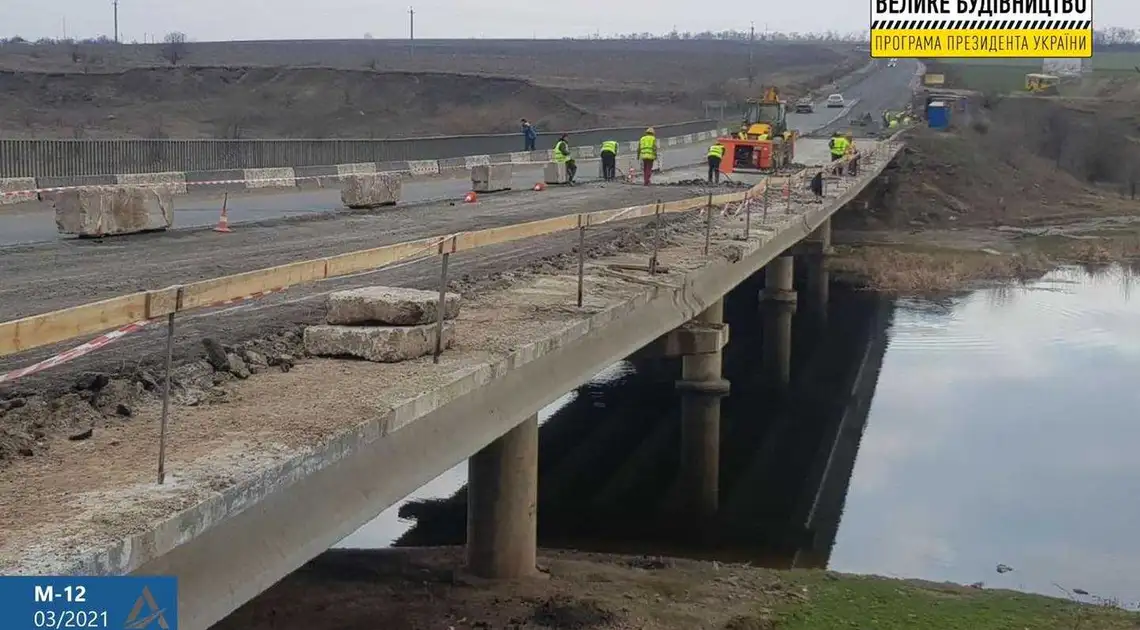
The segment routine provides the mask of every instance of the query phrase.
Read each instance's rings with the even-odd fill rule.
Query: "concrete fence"
[[[135,139],[111,140],[38,140],[0,139],[0,178],[66,178],[113,175],[119,173],[157,173],[261,168],[308,167],[324,165],[427,160],[510,153],[524,149],[522,133],[392,139],[301,139],[199,140]],[[645,126],[570,131],[574,146],[594,146],[605,140],[632,141],[641,136]],[[658,137],[681,136],[713,128],[716,122],[708,120],[656,126]],[[550,149],[557,140],[558,133],[539,133],[538,148]]]

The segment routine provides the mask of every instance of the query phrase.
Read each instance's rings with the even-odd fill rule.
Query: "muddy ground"
[[[747,86],[748,46],[738,41],[456,41],[420,43],[412,57],[400,43],[360,40],[337,42],[251,42],[187,44],[184,57],[175,68],[162,59],[162,46],[51,45],[7,44],[0,46],[0,137],[165,137],[188,138],[278,137],[387,137],[516,131],[519,118],[527,117],[545,131],[614,125],[658,124],[705,118],[702,100],[738,101],[759,91]],[[868,60],[844,43],[757,43],[753,54],[757,83],[780,85],[791,98],[850,72]]]
[[[1104,607],[1085,606],[1063,600],[945,584],[857,577],[817,571],[778,572],[745,565],[645,556],[622,556],[547,550],[539,557],[548,578],[512,583],[494,583],[472,579],[455,570],[463,564],[461,548],[397,550],[335,550],[322,555],[216,625],[213,630],[361,630],[368,628],[419,630],[827,630],[843,628],[882,628],[999,630],[1009,628],[1122,630],[1136,627],[1136,615]]]

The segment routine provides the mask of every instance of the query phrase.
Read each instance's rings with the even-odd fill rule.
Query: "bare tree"
[[[163,40],[164,43],[161,49],[161,54],[162,58],[168,61],[172,66],[175,65],[186,56],[187,42],[187,38],[184,33],[175,31],[167,34]]]

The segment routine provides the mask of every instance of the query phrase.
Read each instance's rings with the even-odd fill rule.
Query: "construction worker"
[[[657,159],[659,145],[653,128],[649,126],[639,141],[638,156],[642,164],[643,178],[643,182],[646,187],[650,185],[654,163]]]
[[[897,129],[899,126],[899,121],[897,116],[892,116],[889,121],[888,128],[893,129]]]
[[[568,134],[562,133],[554,148],[554,161],[557,163],[562,163],[566,165],[567,182],[573,186],[576,172],[576,163],[572,156],[568,141]]]
[[[838,132],[834,132],[829,140],[828,145],[832,162],[839,160],[845,155],[846,147],[846,139]]]
[[[739,139],[748,139],[748,125],[743,123],[736,136]]]
[[[604,181],[613,181],[616,177],[616,156],[618,149],[618,141],[608,140],[602,143],[600,149],[600,153],[602,169],[602,176]]]
[[[537,136],[536,131],[532,125],[527,119],[523,118],[521,121],[521,126],[524,137],[524,151],[535,151]]]
[[[707,154],[708,170],[708,182],[719,184],[720,178],[720,166],[725,153],[726,147],[718,142],[715,142],[709,149]]]
[[[757,139],[761,141],[767,141],[769,138],[769,134],[765,132],[765,133],[758,134]]]

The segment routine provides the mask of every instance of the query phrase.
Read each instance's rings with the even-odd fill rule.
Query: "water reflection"
[[[659,553],[749,561],[778,566],[817,566],[825,564],[833,539],[886,338],[890,304],[872,294],[835,286],[829,327],[821,331],[817,318],[800,318],[793,326],[793,384],[786,396],[775,396],[765,386],[769,381],[761,371],[764,326],[760,325],[758,280],[738,289],[726,303],[726,318],[733,327],[733,339],[724,356],[724,374],[733,384],[733,394],[721,403],[719,512],[697,536],[683,513],[679,469],[681,431],[679,396],[672,385],[680,372],[679,361],[636,356],[609,380],[598,380],[580,389],[576,398],[552,414],[540,433],[539,536],[542,546],[609,551]],[[402,514],[416,519],[416,526],[399,538],[397,545],[461,544],[464,539],[465,496],[462,491],[449,499],[406,504]]]
[[[1113,269],[1091,278],[1081,269],[1065,269],[1031,283],[937,301],[891,301],[833,284],[826,329],[819,318],[796,316],[793,331],[792,386],[786,396],[774,396],[765,386],[756,281],[741,287],[725,305],[733,341],[725,351],[724,371],[734,390],[722,403],[718,514],[697,537],[680,511],[680,404],[671,384],[680,372],[679,362],[633,357],[545,411],[540,439],[539,536],[542,546],[714,558],[780,567],[828,567],[840,571],[976,583],[1061,595],[1054,583],[1131,603],[1140,597],[1140,578],[1130,572],[1140,558],[1140,543],[1130,534],[1140,519],[1140,460],[1132,456],[1139,439],[1140,303],[1130,300],[1128,274]],[[343,542],[343,546],[462,544],[465,533],[464,465],[428,485],[415,496],[435,499],[403,505],[404,522],[393,509]],[[1002,576],[994,570],[999,562],[1016,569]]]
[[[1140,303],[1129,300],[1127,274],[1112,269],[1091,279],[1079,269],[1065,269],[1021,288],[1007,289],[1003,299],[995,303],[989,290],[956,301],[949,313],[900,306],[896,314],[891,340],[847,501],[848,506],[831,564],[833,569],[985,584],[1061,595],[1054,583],[1128,601],[1140,599],[1140,579],[1134,570],[1140,560],[1140,543],[1132,533],[1140,518],[1140,461],[1134,456],[1140,433],[1136,410],[1140,408]],[[999,561],[1016,569],[1001,576],[993,569]]]

